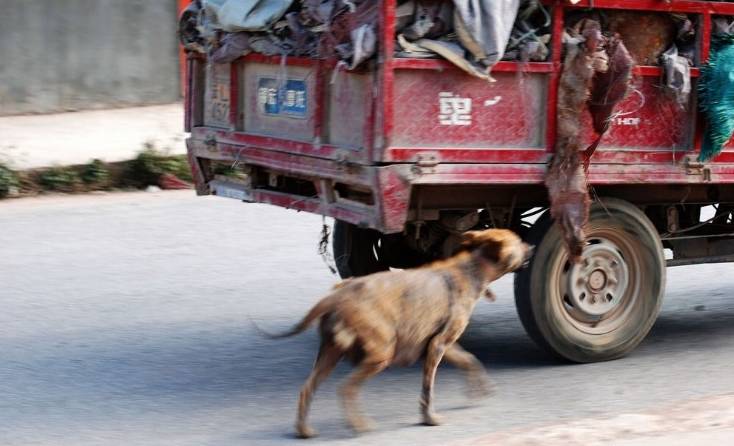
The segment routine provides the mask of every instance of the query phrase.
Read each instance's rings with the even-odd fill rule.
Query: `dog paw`
[[[489,378],[482,376],[484,377],[473,379],[469,386],[467,390],[467,396],[472,400],[488,398],[494,394],[496,390],[495,386]]]
[[[363,418],[361,419],[355,420],[349,423],[354,431],[359,434],[365,433],[374,430],[374,423],[368,419]]]
[[[443,418],[434,413],[427,413],[423,415],[423,424],[427,426],[437,426],[443,423]]]
[[[306,439],[311,438],[312,438],[318,435],[318,432],[314,429],[309,426],[305,425],[299,425],[296,429],[296,434],[298,438]]]

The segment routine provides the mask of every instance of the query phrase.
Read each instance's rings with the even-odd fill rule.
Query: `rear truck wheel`
[[[580,264],[571,264],[559,229],[546,213],[529,232],[528,241],[536,246],[535,253],[528,266],[516,274],[514,283],[516,308],[525,330],[538,345],[557,357],[581,363],[611,360],[627,355],[645,338],[656,318],[664,295],[666,266],[662,244],[656,229],[643,212],[630,203],[616,199],[603,199],[601,203],[595,202],[591,208],[589,222],[586,228],[587,242]]]
[[[379,232],[371,229],[360,228],[355,225],[343,221],[335,220],[332,242],[334,257],[337,269],[342,279],[358,276],[362,276],[389,269],[377,257],[379,238]]]

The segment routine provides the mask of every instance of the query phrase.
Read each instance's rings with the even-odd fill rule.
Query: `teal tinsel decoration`
[[[698,83],[699,105],[707,120],[707,126],[699,158],[701,162],[709,160],[720,153],[723,147],[729,140],[734,132],[734,35],[717,35],[712,38],[712,48],[709,60],[701,69],[701,75]]]

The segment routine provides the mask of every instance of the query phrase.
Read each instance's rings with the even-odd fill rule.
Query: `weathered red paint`
[[[639,10],[692,13],[701,13],[708,12],[716,14],[734,15],[734,5],[720,2],[712,2],[689,0],[674,0],[670,1],[664,0],[582,0],[575,5],[567,4],[567,8],[583,9],[592,7],[600,9],[616,9]]]
[[[237,129],[239,125],[239,115],[240,105],[239,107],[240,97],[239,93],[240,85],[240,81],[239,62],[237,61],[230,64],[230,99],[229,122],[231,129]]]
[[[551,53],[552,69],[548,83],[548,102],[546,112],[547,116],[546,137],[546,152],[553,152],[556,140],[557,120],[557,116],[556,112],[558,99],[558,87],[560,80],[561,73],[562,49],[562,37],[564,30],[564,9],[557,7],[553,9],[553,37],[551,43]]]
[[[395,44],[394,40],[396,23],[395,14],[397,4],[397,0],[382,0],[381,17],[382,50],[380,55],[381,63],[380,75],[381,79],[381,95],[379,95],[381,101],[382,119],[382,143],[386,146],[391,145],[391,137],[393,132],[394,120],[394,102],[395,88],[394,83],[395,75],[394,56]]]
[[[550,156],[544,148],[499,148],[488,150],[479,150],[463,147],[391,147],[388,151],[387,160],[391,162],[414,163],[434,157],[440,160],[445,160],[449,159],[453,162],[460,163],[546,163]]]
[[[183,86],[184,90],[183,92],[184,102],[184,131],[191,132],[193,127],[192,118],[192,110],[193,106],[192,99],[193,97],[192,86],[190,82],[184,82]],[[193,62],[191,58],[187,58],[185,62],[185,78],[189,79],[193,78],[191,71],[193,68]]]
[[[324,61],[318,60],[316,67],[316,78],[314,95],[316,99],[316,108],[313,121],[313,139],[318,145],[321,142],[324,119],[324,105],[327,101],[326,92],[327,73]]]
[[[188,73],[187,60],[185,52],[183,46],[179,44],[178,46],[179,64],[179,68],[181,95],[185,97],[189,76],[188,78]],[[183,12],[188,6],[191,2],[191,0],[177,0],[177,17],[180,17]]]
[[[427,170],[411,179],[411,185],[439,185],[468,184],[501,185],[542,184],[545,177],[546,166],[539,164],[446,164]],[[703,175],[689,175],[674,164],[640,165],[635,166],[611,164],[597,165],[592,164],[589,170],[589,183],[593,185],[659,184],[672,185],[699,184],[703,182]],[[734,184],[734,165],[710,165],[711,183],[726,184]]]
[[[696,118],[696,129],[694,137],[694,149],[696,153],[700,152],[703,142],[705,123],[702,114],[698,114]],[[706,38],[700,40],[700,56],[701,60],[708,60],[710,53],[710,39]],[[710,36],[711,32],[711,17],[710,12],[706,11],[702,15],[702,31],[705,36]]]
[[[189,56],[186,87],[186,124],[192,135],[188,145],[193,167],[200,168],[198,161],[208,159],[242,164],[313,182],[318,197],[303,197],[266,189],[253,190],[252,200],[326,215],[389,232],[402,231],[408,214],[413,186],[505,185],[542,185],[556,136],[557,87],[561,69],[561,38],[566,11],[592,7],[592,1],[582,0],[577,6],[561,0],[542,0],[552,8],[553,32],[550,61],[527,63],[501,62],[492,69],[497,82],[493,84],[467,76],[447,60],[394,58],[395,0],[381,0],[380,26],[381,46],[376,62],[357,72],[365,82],[356,82],[355,74],[343,70],[333,77],[337,61],[252,54],[242,58],[230,67],[231,130],[203,127],[196,117],[204,83],[192,77],[199,72],[194,64],[206,63]],[[620,112],[592,159],[588,182],[595,185],[643,185],[734,184],[734,141],[715,160],[702,168],[688,169],[687,165],[695,161],[704,125],[694,107],[683,112],[657,87],[663,70],[656,66],[639,66],[634,68],[634,90],[619,106]],[[251,64],[284,65],[306,72],[316,80],[311,84],[308,121],[298,123],[302,131],[297,138],[288,132],[288,126],[265,135],[243,125],[243,114],[259,112],[252,106],[255,93],[243,77],[243,69]],[[734,4],[721,2],[644,0],[593,0],[593,7],[600,8],[678,12],[699,15],[699,60],[707,59],[710,49],[711,15],[734,14]],[[454,127],[441,124],[438,114],[440,93],[448,93],[471,99],[475,105],[470,125]],[[375,198],[374,205],[335,199],[334,184],[354,186],[371,191]],[[357,135],[351,145],[335,143],[329,130],[339,126],[348,135]],[[197,187],[206,190],[205,175],[196,169]],[[359,110],[364,119],[351,119],[343,115],[350,109]],[[589,121],[584,137],[590,142],[593,137]],[[701,73],[696,66],[690,75],[697,78]],[[351,87],[368,85],[367,93]],[[338,97],[338,106],[328,104]]]
[[[283,174],[304,178],[316,176],[319,178],[337,180],[349,184],[373,187],[374,185],[368,166],[350,168],[346,168],[328,160],[301,156],[282,152],[278,152],[249,146],[235,145],[220,143],[214,150],[205,143],[195,142],[189,144],[189,151],[194,152],[197,157],[232,163],[239,163],[256,166],[266,167]]]
[[[378,203],[382,221],[386,232],[397,232],[402,231],[406,220],[409,208],[411,187],[410,180],[410,173],[404,168],[407,166],[389,166],[375,169],[377,174],[377,182],[381,198]]]
[[[637,66],[633,68],[633,75],[653,77],[658,77],[662,76],[663,72],[662,67],[652,66]],[[700,76],[700,72],[699,68],[693,67],[691,69],[691,77],[695,78]]]
[[[327,67],[334,67],[337,63],[334,61],[322,61],[315,59],[311,59],[303,57],[292,56],[285,57],[285,63],[289,66],[314,67],[322,63]],[[283,63],[284,56],[269,56],[257,53],[252,53],[240,59],[246,63],[248,62],[267,63],[265,64],[279,65]]]
[[[188,69],[189,77],[187,81],[187,88],[189,92],[189,97],[186,103],[187,110],[185,114],[188,115],[188,124],[190,128],[189,132],[193,131],[195,127],[203,124],[203,122],[197,122],[198,118],[203,115],[203,110],[197,110],[201,105],[197,99],[202,98],[205,93],[204,83],[195,77],[195,72],[200,71],[198,67],[206,63],[201,56],[190,53],[187,56]]]
[[[377,122],[378,108],[380,105],[379,98],[374,94],[370,94],[367,100],[364,101],[365,113],[366,118],[364,123],[363,132],[364,136],[363,140],[364,144],[362,148],[365,154],[367,160],[375,160],[379,157],[375,153],[377,149],[376,144]],[[373,77],[371,85],[372,88],[378,88],[379,80],[376,80],[377,77]]]
[[[284,208],[320,214],[329,215],[337,219],[360,225],[374,226],[378,223],[374,215],[356,209],[352,209],[342,206],[329,206],[317,199],[291,196],[283,193],[261,190],[253,191],[253,202],[270,204]]]
[[[422,59],[396,58],[392,61],[394,69],[409,70],[452,70],[456,67],[449,62],[441,59]],[[549,73],[553,71],[553,67],[552,63],[546,62],[531,62],[520,64],[513,62],[505,62],[500,62],[493,66],[492,72],[516,72],[539,73]]]
[[[333,157],[335,153],[340,149],[336,146],[323,144],[315,144],[302,142],[279,138],[256,135],[252,135],[240,132],[234,132],[218,129],[210,129],[203,127],[197,127],[192,130],[192,137],[199,139],[209,139],[213,138],[218,142],[230,144],[241,145],[246,148],[247,147],[266,148],[270,150],[286,152],[318,157]]]

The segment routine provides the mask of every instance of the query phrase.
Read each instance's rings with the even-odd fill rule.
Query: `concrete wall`
[[[0,0],[0,115],[56,112],[60,111],[164,103],[178,100],[180,92],[176,34],[177,0]]]

